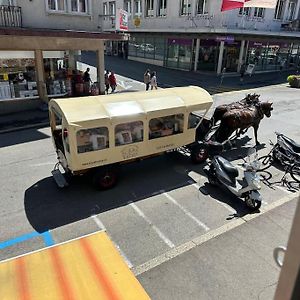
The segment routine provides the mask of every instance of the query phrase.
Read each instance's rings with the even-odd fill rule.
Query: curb
[[[49,125],[49,121],[45,122],[39,123],[27,125],[21,127],[17,127],[1,130],[0,129],[0,134],[2,134],[18,131],[30,129],[35,128],[48,127]]]

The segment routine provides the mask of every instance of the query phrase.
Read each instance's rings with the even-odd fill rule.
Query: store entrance
[[[236,44],[238,45],[226,45],[224,48],[223,58],[222,69],[225,68],[226,68],[226,72],[237,72],[239,57],[240,48],[240,44]]]

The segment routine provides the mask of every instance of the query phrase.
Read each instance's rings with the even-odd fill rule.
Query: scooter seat
[[[300,144],[297,143],[293,140],[284,135],[282,135],[283,139],[290,145],[291,145],[291,146],[296,153],[300,153]]]
[[[230,162],[224,158],[220,156],[216,156],[215,158],[218,162],[223,170],[227,173],[230,178],[234,178],[238,177],[238,169]]]

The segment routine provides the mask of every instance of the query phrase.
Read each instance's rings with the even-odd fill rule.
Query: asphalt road
[[[136,267],[176,247],[249,213],[242,202],[224,190],[209,186],[202,170],[203,165],[192,165],[189,158],[177,153],[169,154],[123,167],[119,184],[115,189],[103,192],[95,191],[88,181],[76,180],[67,190],[61,190],[56,187],[50,173],[56,161],[49,128],[20,131],[1,135],[0,148],[1,159],[0,176],[2,184],[0,214],[0,260],[5,259],[84,235],[99,230],[106,230],[113,241],[125,257],[130,267]],[[299,91],[282,85],[263,88],[255,91],[261,93],[261,100],[273,100],[274,110],[270,119],[264,119],[259,130],[259,140],[263,143],[259,152],[262,156],[271,148],[268,144],[269,139],[274,140],[274,130],[281,131],[300,142],[299,114],[300,110]],[[264,185],[262,191],[264,207],[292,193],[280,186],[270,189]],[[238,145],[242,148],[230,150],[226,155],[231,160],[237,159],[240,154],[245,154],[248,147],[253,146],[253,133],[251,129]],[[215,105],[241,99],[247,91],[214,95]],[[282,171],[272,167],[273,180],[283,175]],[[203,195],[198,189],[204,186],[210,195]]]

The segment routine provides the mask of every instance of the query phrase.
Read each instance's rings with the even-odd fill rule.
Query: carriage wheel
[[[292,177],[296,182],[300,183],[300,166],[296,164],[294,164],[291,169],[290,173]]]
[[[203,145],[198,145],[194,147],[191,151],[191,159],[193,163],[197,163],[196,164],[205,162],[208,157],[208,147],[206,145],[202,144]]]
[[[106,190],[111,188],[115,186],[117,182],[117,170],[114,168],[100,168],[95,171],[95,172],[92,179],[93,183],[94,186],[98,189],[102,190]]]
[[[265,155],[267,156],[263,156],[258,159],[258,160],[261,164],[261,166],[259,170],[257,171],[263,171],[267,169],[272,165],[273,161],[273,157],[270,155]]]

